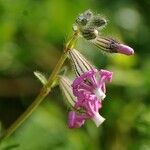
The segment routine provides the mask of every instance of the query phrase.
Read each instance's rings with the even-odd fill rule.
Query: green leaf
[[[44,86],[47,82],[47,81],[46,77],[42,74],[44,73],[38,72],[40,71],[35,71],[34,74],[41,82]]]

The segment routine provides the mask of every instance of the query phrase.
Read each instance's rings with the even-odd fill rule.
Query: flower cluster
[[[69,112],[68,121],[68,127],[71,128],[78,128],[82,126],[87,119],[91,119],[95,122],[96,126],[99,126],[105,119],[99,114],[99,110],[102,106],[102,101],[106,96],[106,82],[111,82],[112,78],[112,72],[105,70],[101,70],[99,71],[84,58],[82,54],[80,54],[77,50],[73,49],[69,51],[69,58],[72,60],[73,66],[77,76],[73,82],[69,81],[70,80],[63,76],[60,76],[60,84],[61,88],[64,92],[64,93],[68,100],[71,105],[71,111]]]
[[[132,55],[134,54],[134,50],[130,47],[120,43],[117,41],[113,39],[108,37],[104,37],[99,34],[99,32],[103,27],[107,25],[107,20],[103,17],[98,14],[99,15],[95,15],[89,10],[86,11],[78,16],[76,20],[76,24],[73,26],[75,30],[79,30],[81,36],[85,38],[87,40],[92,43],[96,46],[100,48],[102,50],[109,53],[119,53],[127,55]]]
[[[110,83],[112,81],[112,77],[113,73],[110,71],[101,69],[99,70],[95,67],[78,51],[74,49],[70,49],[68,53],[68,57],[69,57],[73,65],[74,70],[76,74],[76,78],[72,81],[71,81],[67,78],[63,76],[59,76],[60,86],[63,92],[67,98],[69,103],[71,107],[71,109],[68,116],[68,127],[71,128],[79,128],[84,124],[86,120],[93,120],[97,127],[105,120],[99,113],[99,111],[102,107],[102,103],[106,96],[106,83]],[[76,28],[80,33],[82,37],[94,44],[103,50],[107,52],[114,53],[121,53],[126,55],[130,55],[134,54],[134,53],[133,49],[112,39],[99,36],[98,29],[107,24],[106,20],[99,15],[94,15],[90,10],[86,11],[82,14],[76,19]]]

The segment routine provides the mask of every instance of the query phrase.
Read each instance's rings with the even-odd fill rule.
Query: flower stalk
[[[7,138],[15,132],[22,124],[26,119],[30,117],[30,116],[34,111],[41,103],[49,93],[51,90],[53,83],[57,76],[65,60],[66,60],[68,51],[72,48],[73,48],[73,47],[75,43],[78,38],[78,31],[76,31],[66,45],[66,48],[65,46],[64,51],[55,67],[50,76],[46,84],[43,86],[35,100],[33,102],[19,118],[8,128],[0,138],[0,143],[5,139]]]

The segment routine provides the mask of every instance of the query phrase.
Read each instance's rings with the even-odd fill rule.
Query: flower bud
[[[94,39],[98,36],[98,32],[95,28],[91,27],[89,28],[84,28],[80,30],[80,31],[82,35],[86,40],[90,40]]]
[[[106,19],[105,19],[99,15],[95,15],[97,16],[93,16],[92,20],[91,18],[91,24],[90,22],[91,26],[92,26],[96,28],[102,27],[106,25],[107,23]]]
[[[91,41],[91,42],[102,50],[109,53],[119,53],[127,55],[132,55],[134,54],[134,50],[130,47],[126,45],[121,44],[113,39],[109,38],[103,37],[98,36],[98,37],[92,40]]]
[[[76,23],[80,26],[85,26],[93,15],[93,13],[89,10],[86,11],[78,16],[76,20]]]

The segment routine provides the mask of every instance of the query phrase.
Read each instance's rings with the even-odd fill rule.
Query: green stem
[[[21,116],[10,126],[10,129],[9,127],[0,139],[0,142],[5,139],[7,138],[15,132],[18,127],[20,127],[20,126],[33,112],[45,98],[51,90],[53,82],[56,78],[64,62],[67,57],[67,53],[72,47],[73,49],[73,46],[78,37],[78,32],[76,32],[69,41],[66,46],[64,50],[64,52],[58,62],[51,74],[46,85],[42,87],[41,91],[40,92],[36,98],[33,102]]]

